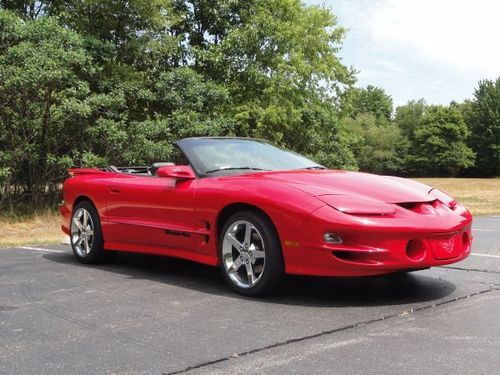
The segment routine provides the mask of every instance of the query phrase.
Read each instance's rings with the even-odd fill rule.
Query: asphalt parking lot
[[[461,263],[400,276],[342,279],[290,277],[287,288],[279,295],[261,300],[241,297],[230,292],[216,269],[169,258],[120,253],[112,264],[86,267],[76,262],[68,246],[0,249],[0,374],[59,374],[82,373],[88,374],[185,373],[191,374],[232,373],[250,374],[329,373],[466,373],[475,374],[498,373],[500,363],[500,216],[475,218],[473,255]]]

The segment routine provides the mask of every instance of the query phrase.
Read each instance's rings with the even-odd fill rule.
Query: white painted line
[[[500,230],[488,229],[477,228],[473,228],[472,231],[478,231],[493,232],[499,232],[500,234]]]
[[[471,253],[471,255],[476,256],[483,257],[500,258],[500,255],[485,254],[479,253]]]
[[[18,248],[24,249],[37,251],[41,251],[57,253],[62,253],[65,251],[61,250],[49,249],[45,248],[31,247],[26,246],[22,246]]]

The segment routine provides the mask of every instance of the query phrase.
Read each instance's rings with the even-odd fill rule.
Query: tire
[[[81,201],[74,207],[70,225],[70,240],[74,255],[80,263],[90,264],[101,263],[110,259],[115,253],[111,251],[105,251],[103,247],[103,239],[99,215],[94,205],[89,201]]]
[[[245,210],[232,215],[225,223],[219,237],[219,255],[221,271],[226,281],[236,293],[248,296],[261,296],[273,293],[283,285],[284,277],[284,265],[280,242],[273,224],[267,217],[255,211]]]

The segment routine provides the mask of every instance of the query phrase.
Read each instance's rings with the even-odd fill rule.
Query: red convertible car
[[[69,170],[72,176],[64,182],[64,202],[60,209],[62,216],[62,229],[69,235],[75,256],[83,263],[93,263],[105,260],[117,250],[173,256],[220,267],[229,285],[239,293],[250,295],[269,293],[281,284],[285,274],[332,276],[364,276],[416,270],[457,262],[470,255],[472,216],[463,206],[441,191],[408,179],[337,170],[329,170],[302,156],[257,139],[216,137],[212,138],[187,138],[176,142],[177,152],[172,162],[155,163],[149,167],[137,167]]]

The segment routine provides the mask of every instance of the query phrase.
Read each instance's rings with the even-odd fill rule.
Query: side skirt
[[[218,266],[218,261],[217,257],[207,255],[194,252],[189,252],[185,250],[167,248],[148,245],[117,242],[105,242],[103,247],[107,250],[112,250],[128,252],[141,253],[174,257],[188,260],[212,266]]]

